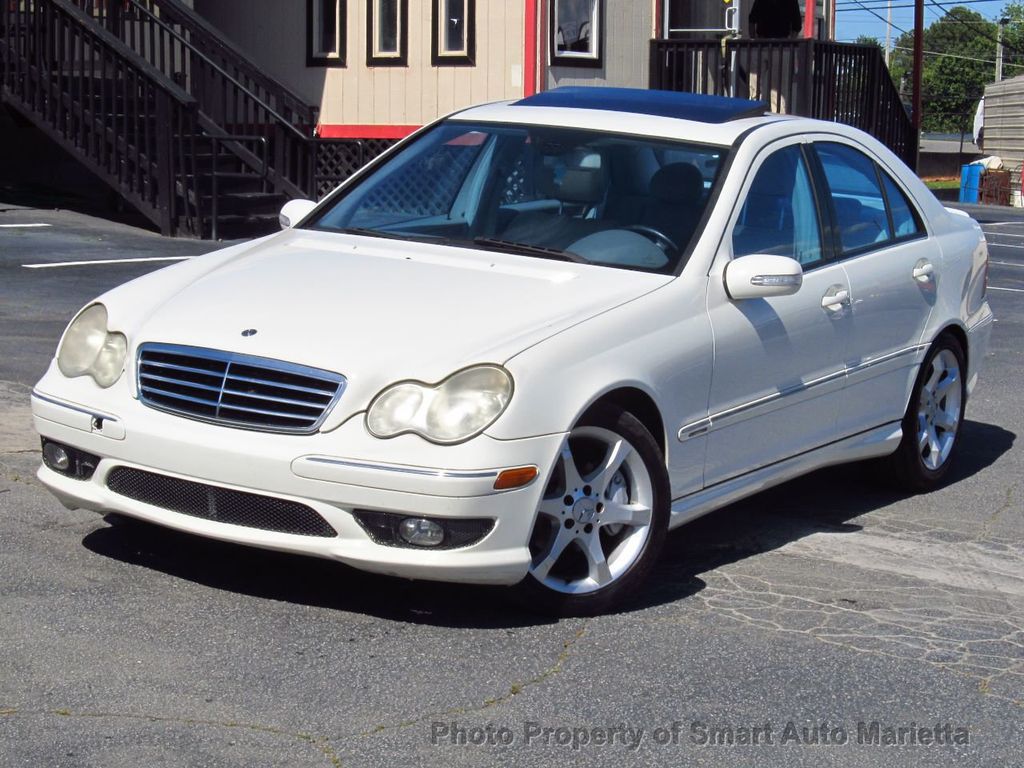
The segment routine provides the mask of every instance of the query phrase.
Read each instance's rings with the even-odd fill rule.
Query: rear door
[[[901,419],[917,367],[921,341],[934,303],[941,259],[910,196],[887,170],[863,149],[838,138],[834,141],[819,141],[814,144],[833,221],[834,249],[850,280],[851,318],[850,338],[846,349],[847,387],[842,399],[837,426],[839,438]]]

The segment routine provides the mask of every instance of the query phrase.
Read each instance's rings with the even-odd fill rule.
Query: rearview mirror
[[[802,285],[802,267],[796,260],[788,257],[764,254],[753,254],[733,259],[725,268],[724,283],[730,297],[735,300],[754,298],[763,298],[795,294]]]
[[[288,229],[292,227],[308,215],[317,205],[314,201],[303,199],[293,199],[284,204],[279,214],[279,221],[282,229]]]

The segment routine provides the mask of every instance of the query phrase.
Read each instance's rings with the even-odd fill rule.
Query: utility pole
[[[887,69],[889,68],[890,62],[891,37],[892,21],[892,0],[888,0],[887,20],[885,44],[885,54],[884,56]]]
[[[922,90],[923,56],[924,6],[924,0],[915,0],[914,36],[912,80],[912,122],[915,131],[919,136],[922,124]]]
[[[995,82],[1000,82],[1003,78],[1004,46],[1003,43],[1005,26],[1008,22],[1008,18],[1000,18],[998,25],[995,73]]]

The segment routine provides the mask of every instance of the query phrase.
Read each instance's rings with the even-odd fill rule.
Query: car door
[[[941,263],[936,245],[928,239],[922,218],[908,194],[888,171],[856,145],[838,140],[814,142],[834,220],[835,250],[850,280],[851,331],[846,353],[847,383],[840,408],[837,429],[840,438],[902,418],[918,361],[919,346],[935,301]]]
[[[849,283],[842,265],[831,260],[822,215],[816,199],[813,161],[802,139],[796,138],[765,147],[752,167],[713,265],[707,300],[715,347],[707,429],[705,485],[712,485],[828,443],[835,438],[836,415],[844,382],[844,360],[850,322],[848,302]],[[804,270],[802,287],[790,296],[734,300],[726,292],[722,276],[729,260],[756,253],[790,256],[800,262]]]

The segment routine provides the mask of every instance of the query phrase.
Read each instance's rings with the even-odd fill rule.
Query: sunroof
[[[542,92],[516,102],[512,106],[556,107],[601,110],[668,117],[710,123],[722,123],[745,117],[759,116],[767,112],[768,108],[764,102],[735,98],[668,91],[621,88],[566,86]]]

